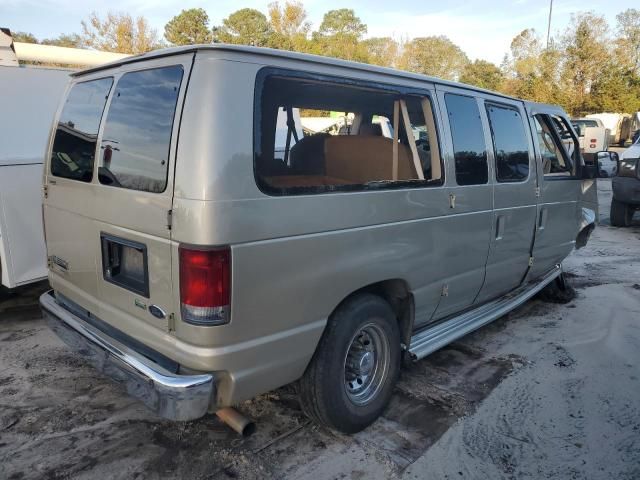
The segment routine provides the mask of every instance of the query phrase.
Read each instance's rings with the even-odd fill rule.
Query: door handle
[[[505,221],[506,221],[504,215],[499,215],[497,216],[496,225],[495,240],[497,241],[502,239],[504,235]]]
[[[541,231],[545,229],[546,221],[547,221],[548,211],[547,207],[543,207],[540,212],[539,222],[538,226],[538,230]]]

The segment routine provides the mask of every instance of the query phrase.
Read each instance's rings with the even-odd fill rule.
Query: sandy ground
[[[359,479],[396,478],[513,478],[640,479],[640,220],[627,230],[609,227],[610,181],[600,181],[601,223],[587,247],[574,253],[565,264],[577,293],[573,300],[563,305],[537,298],[503,318],[405,370],[386,415],[367,430],[351,437],[332,433],[309,422],[300,411],[293,387],[286,387],[244,403],[238,408],[258,422],[258,432],[250,438],[239,438],[211,415],[194,422],[172,423],[159,419],[68,352],[44,325],[37,307],[37,298],[47,285],[35,285],[12,295],[0,291],[0,479],[124,478],[174,478],[178,479],[257,478]]]

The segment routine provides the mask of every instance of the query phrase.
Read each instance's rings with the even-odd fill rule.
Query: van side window
[[[541,155],[543,174],[549,176],[572,176],[572,169],[568,157],[561,144],[555,129],[552,125],[549,116],[540,114],[533,117],[536,129],[536,136]]]
[[[93,174],[97,138],[100,122],[109,92],[113,83],[113,79],[109,77],[75,84],[71,89],[66,100],[57,125],[51,155],[51,173],[55,176],[86,182],[91,182]]]
[[[476,99],[472,97],[454,94],[445,94],[445,100],[453,142],[456,176],[457,185],[467,185],[486,184],[488,180],[488,173],[487,154],[479,108]]]
[[[290,76],[267,75],[258,81],[255,135],[255,168],[257,185],[266,193],[278,195],[441,185],[443,178],[440,153],[431,101],[427,96],[407,95],[382,87],[358,86],[333,79],[306,78],[303,73]]]
[[[108,111],[101,142],[102,159],[98,172],[99,183],[118,187],[158,193],[166,189],[171,135],[183,70],[182,66],[165,67],[126,73],[118,80]]]
[[[496,179],[500,182],[517,182],[526,179],[529,174],[529,146],[521,115],[516,109],[510,107],[487,104],[487,111],[491,128],[496,165]]]

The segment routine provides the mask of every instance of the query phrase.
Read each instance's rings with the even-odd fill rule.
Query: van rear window
[[[108,110],[104,130],[101,141],[101,160],[97,175],[101,184],[124,188],[159,193],[166,189],[171,134],[183,72],[182,66],[165,67],[127,73],[122,76],[116,85],[112,100]]]
[[[55,176],[86,182],[92,181],[97,138],[100,122],[108,95],[113,83],[113,78],[104,78],[75,84],[70,90],[58,122],[54,139],[51,156],[51,173]]]
[[[266,75],[258,79],[257,109],[255,131],[255,170],[257,183],[264,192],[275,195],[316,193],[387,188],[417,187],[442,184],[443,172],[432,104],[428,95],[413,93],[407,94],[378,85],[359,85],[330,77],[322,77],[287,71],[282,74]]]

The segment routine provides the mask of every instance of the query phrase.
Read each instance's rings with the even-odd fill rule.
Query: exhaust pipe
[[[255,423],[243,415],[233,408],[229,407],[221,408],[215,412],[219,419],[221,420],[239,434],[245,437],[252,435],[256,429]]]

